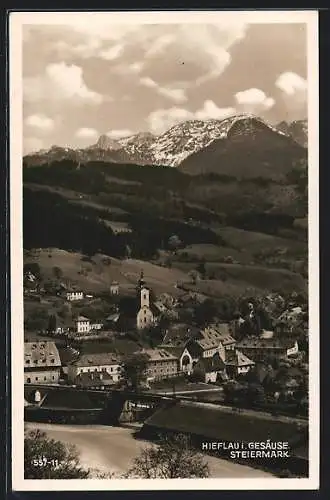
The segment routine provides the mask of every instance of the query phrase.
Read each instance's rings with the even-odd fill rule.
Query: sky
[[[252,113],[274,124],[283,120],[290,121],[307,118],[307,32],[305,24],[246,24],[242,22],[226,22],[214,24],[113,24],[106,20],[101,24],[85,17],[68,25],[24,24],[23,29],[23,132],[24,154],[54,145],[73,147],[85,147],[96,142],[101,133],[116,138],[147,131],[159,135],[178,122],[193,119],[221,119],[237,113]]]

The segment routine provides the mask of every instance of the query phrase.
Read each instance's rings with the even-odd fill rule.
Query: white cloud
[[[139,79],[140,84],[148,88],[155,89],[157,93],[166,97],[175,102],[181,103],[187,101],[187,98],[184,89],[170,88],[161,86],[152,79],[148,77],[143,77]]]
[[[189,111],[183,108],[174,107],[167,109],[160,109],[149,114],[147,121],[150,131],[156,134],[160,134],[164,132],[174,125],[184,121],[198,119],[196,120],[218,119],[220,120],[232,115],[235,114],[235,108],[230,107],[220,108],[212,101],[206,100],[202,108],[194,112]]]
[[[117,130],[112,130],[108,132],[107,133],[106,135],[111,138],[114,139],[119,139],[128,137],[133,135],[134,134],[131,130],[127,129],[119,129]]]
[[[104,59],[110,61],[117,59],[121,56],[124,50],[124,45],[122,44],[117,44],[107,49],[100,51],[99,56]]]
[[[180,108],[173,107],[169,109],[161,109],[150,113],[147,119],[150,131],[155,134],[159,134],[164,132],[173,125],[180,122],[187,120],[192,119],[193,114],[187,110]]]
[[[175,36],[172,34],[166,34],[162,36],[161,36],[155,40],[155,41],[152,45],[147,51],[145,55],[147,58],[155,56],[162,54],[165,49],[172,43],[175,41]]]
[[[256,88],[251,88],[246,90],[235,93],[235,99],[237,103],[245,112],[254,113],[259,113],[267,110],[274,106],[275,101],[272,97],[267,97],[265,93],[261,90]]]
[[[42,114],[34,114],[36,115],[31,115],[26,118],[25,120],[25,124],[29,127],[38,129],[42,131],[49,131],[53,129],[54,127],[54,120]]]
[[[31,152],[36,152],[42,149],[44,145],[43,146],[43,142],[40,138],[34,137],[26,137],[28,138],[24,138],[24,154],[33,153]]]
[[[84,139],[88,139],[95,138],[99,135],[97,130],[93,128],[79,128],[75,133],[75,137]]]
[[[25,78],[23,84],[24,98],[30,102],[36,102],[40,100],[70,100],[76,102],[81,102],[93,104],[100,104],[103,100],[103,96],[89,89],[84,81],[82,68],[76,65],[69,65],[62,62],[60,63],[53,63],[46,66],[44,74],[38,76]]]
[[[276,80],[275,85],[281,90],[287,94],[292,96],[298,93],[305,93],[307,90],[307,81],[303,78],[297,74],[292,72],[285,72],[280,75]]]

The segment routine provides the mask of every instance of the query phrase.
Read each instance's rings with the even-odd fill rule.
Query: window
[[[143,299],[146,300],[147,300],[147,295],[145,292],[143,295]]]
[[[30,359],[26,359],[25,362],[26,360],[26,364],[30,364]]]
[[[27,383],[31,383],[31,379],[29,376],[27,379]]]
[[[54,364],[55,362],[55,360],[53,359],[51,359],[51,363]]]
[[[44,378],[44,381],[48,380],[47,379],[46,375]]]
[[[38,377],[35,377],[35,381],[38,381]]]
[[[55,380],[55,376],[52,376],[52,380]]]

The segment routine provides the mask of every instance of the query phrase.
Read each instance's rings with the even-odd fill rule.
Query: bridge
[[[158,408],[169,404],[175,397],[125,390],[112,389],[96,390],[77,388],[71,386],[57,385],[25,384],[24,388],[25,406],[25,420],[40,420],[49,422],[76,423],[86,423],[118,424],[122,422],[142,421],[153,413]]]

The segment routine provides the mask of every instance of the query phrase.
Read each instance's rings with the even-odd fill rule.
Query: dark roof
[[[76,359],[79,354],[78,352],[71,348],[67,347],[63,347],[59,346],[58,350],[62,365],[66,365],[71,363]]]
[[[83,354],[80,357],[73,362],[74,365],[84,367],[91,366],[114,365],[121,363],[121,357],[117,354],[113,352],[104,352],[100,353]]]
[[[148,427],[156,430],[169,430],[198,436],[205,438],[236,442],[241,441],[267,441],[265,440],[291,442],[291,440],[298,441],[297,436],[304,436],[304,428],[299,428],[296,422],[268,417],[261,414],[250,412],[234,413],[233,411],[224,409],[216,405],[183,401],[179,401],[166,407],[161,408],[145,421],[144,428],[142,431],[147,431]]]
[[[205,371],[207,373],[224,370],[226,365],[225,364],[218,353],[217,352],[214,356],[206,358],[202,358],[197,364],[197,365],[201,364]]]
[[[174,324],[169,327],[167,332],[164,337],[164,341],[168,344],[170,343],[174,345],[183,345],[187,342],[192,338],[199,337],[200,335],[200,330],[197,328],[187,324],[181,323],[179,324]]]
[[[173,355],[178,358],[180,358],[185,349],[185,345],[177,346],[168,345],[164,344],[162,344],[158,346],[159,348],[164,349]]]
[[[226,365],[231,366],[240,367],[247,366],[251,366],[255,364],[255,362],[254,361],[250,359],[240,351],[236,349],[236,350],[232,352],[228,352],[226,355]]]
[[[253,337],[251,338],[246,338],[240,341],[237,346],[239,348],[268,348],[287,349],[293,347],[296,341],[291,339],[285,338],[265,338]]]

